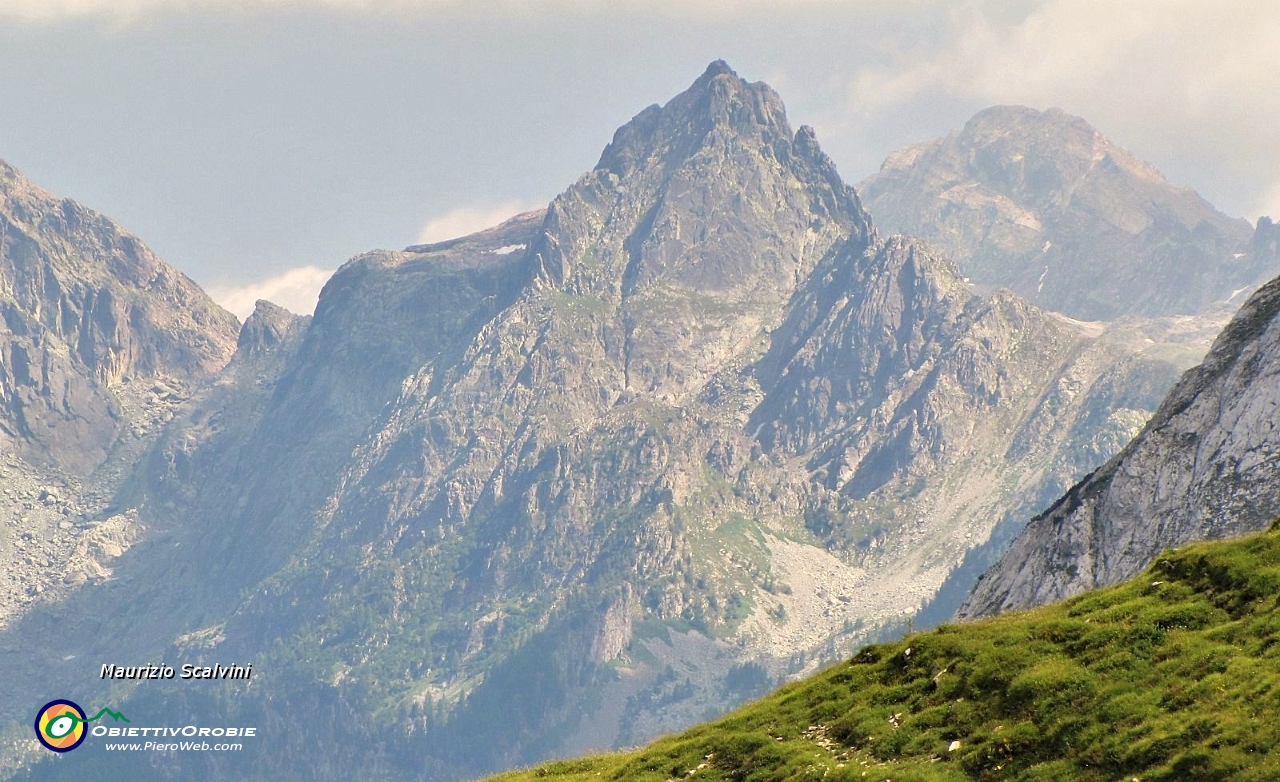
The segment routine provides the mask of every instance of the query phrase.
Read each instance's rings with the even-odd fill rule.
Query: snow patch
[[[527,244],[515,244],[511,245],[506,245],[490,251],[492,254],[501,255],[507,255],[526,248]]]

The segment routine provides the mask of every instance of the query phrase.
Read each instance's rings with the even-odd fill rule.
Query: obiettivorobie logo
[[[72,751],[83,742],[87,733],[86,724],[107,715],[118,721],[130,722],[123,714],[104,707],[93,717],[86,717],[86,712],[75,702],[64,699],[57,699],[49,702],[39,710],[34,725],[36,735],[42,745],[51,751],[60,753]]]
[[[131,723],[123,714],[104,707],[91,717],[74,701],[58,699],[45,704],[37,714],[34,725],[36,735],[41,744],[51,751],[62,753],[78,748],[88,735],[112,739],[101,745],[107,751],[235,751],[244,749],[242,743],[211,743],[207,741],[174,741],[166,742],[154,740],[135,742],[130,739],[186,738],[217,739],[225,737],[238,738],[255,738],[258,728],[238,726],[200,727],[196,725],[138,727],[131,724],[127,726],[114,725],[110,727],[100,722],[90,728],[86,725],[108,715],[116,722]]]

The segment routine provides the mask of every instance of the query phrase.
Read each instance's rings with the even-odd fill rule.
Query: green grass
[[[1262,780],[1280,779],[1280,530],[1226,542],[1197,544],[1163,556],[1138,579],[1055,605],[970,624],[944,626],[894,643],[867,647],[850,659],[810,679],[789,686],[722,719],[661,740],[644,749],[544,765],[496,777],[503,782],[542,779],[585,780],[876,780]]]

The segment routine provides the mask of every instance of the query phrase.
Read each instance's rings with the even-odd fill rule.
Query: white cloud
[[[324,270],[314,266],[306,266],[293,269],[262,281],[242,286],[214,286],[209,289],[209,295],[222,306],[243,320],[252,313],[258,299],[266,299],[295,313],[310,314],[314,312],[321,288],[333,274],[333,270]]]
[[[497,13],[527,16],[556,12],[585,16],[608,15],[623,10],[674,16],[718,16],[733,15],[744,11],[782,6],[798,6],[847,3],[849,0],[616,0],[610,3],[601,3],[596,0],[0,0],[0,18],[7,16],[36,21],[51,21],[65,18],[98,16],[127,21],[147,12],[205,9],[247,10],[284,7],[334,9],[371,13],[418,13],[452,8],[482,15]],[[892,4],[892,0],[860,0],[867,7],[881,7]]]
[[[66,18],[99,16],[119,20],[129,20],[147,12],[184,11],[207,9],[242,11],[265,8],[310,7],[325,9],[348,9],[356,11],[372,12],[429,10],[441,7],[459,5],[462,0],[0,0],[0,17],[7,16],[36,21],[51,21]]]
[[[1009,24],[996,21],[972,4],[953,16],[957,28],[953,44],[929,59],[873,82],[866,73],[859,84],[861,94],[874,100],[905,96],[935,85],[982,95],[1039,96],[1050,93],[1073,99],[1092,98],[1111,104],[1142,97],[1142,104],[1172,102],[1191,112],[1204,112],[1223,91],[1233,96],[1243,87],[1261,87],[1271,82],[1275,48],[1280,42],[1280,7],[1270,0],[1240,3],[1230,9],[1200,0],[1169,0],[1118,5],[1111,0],[1049,0],[1020,22]]]
[[[521,213],[536,209],[539,205],[517,200],[508,200],[496,204],[463,206],[429,219],[423,226],[417,238],[418,243],[424,244],[444,241],[460,237],[495,226],[509,218]]]

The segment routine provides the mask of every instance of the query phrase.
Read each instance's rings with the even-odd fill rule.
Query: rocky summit
[[[1208,325],[1189,316],[1089,323],[1038,306],[1013,291],[975,287],[952,258],[919,239],[882,235],[808,127],[791,128],[779,95],[716,61],[683,93],[620,127],[594,167],[542,209],[458,240],[358,255],[333,275],[309,319],[262,302],[235,338],[217,317],[187,336],[188,354],[131,338],[130,379],[155,367],[189,366],[192,382],[171,403],[114,483],[89,482],[110,501],[67,536],[74,550],[31,566],[58,576],[0,629],[4,719],[19,724],[53,677],[86,699],[107,698],[126,712],[289,727],[243,752],[154,758],[85,749],[59,761],[58,772],[229,777],[455,779],[560,755],[634,743],[695,722],[910,623],[922,610],[949,615],[981,569],[1033,513],[1119,451],[1143,425],[1181,371],[1202,358]],[[174,665],[253,664],[250,683],[213,689],[166,682],[105,682],[87,662],[124,658]],[[1200,234],[1172,233],[1169,246],[1199,253]],[[1274,248],[1261,225],[1246,255]],[[54,765],[38,762],[21,773],[46,778]],[[13,767],[33,760],[17,749],[2,757]],[[1244,226],[1223,218],[1223,236]]]
[[[1138,573],[1164,550],[1193,541],[1234,536],[1264,529],[1280,514],[1280,433],[1275,425],[1280,411],[1280,281],[1277,277],[1251,297],[1218,338],[1203,364],[1185,373],[1139,436],[1113,459],[1076,486],[1028,526],[999,564],[985,575],[962,610],[962,616],[977,616],[1050,602],[1094,588],[1120,582]]]
[[[987,288],[1008,287],[1039,306],[1085,320],[1108,320],[1124,315],[1197,315],[1217,301],[1237,299],[1280,272],[1280,260],[1273,254],[1250,252],[1250,225],[1221,214],[1193,191],[1173,186],[1157,170],[1111,142],[1085,121],[1056,109],[1041,111],[1015,105],[984,109],[950,136],[899,150],[858,187],[881,228],[919,236],[954,258],[975,284]]]

